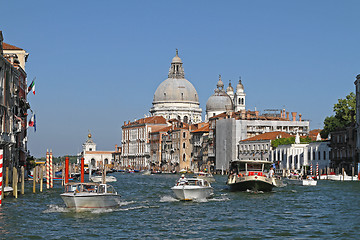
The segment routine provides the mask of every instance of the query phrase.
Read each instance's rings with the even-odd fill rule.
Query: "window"
[[[324,151],[323,154],[323,159],[326,160],[326,151]]]
[[[319,150],[318,155],[318,160],[321,160],[321,152]]]
[[[184,142],[183,145],[184,150],[186,146]]]
[[[186,156],[187,155],[183,154],[183,159],[184,163],[186,160]]]
[[[186,136],[186,132],[183,132],[183,138],[187,137]]]

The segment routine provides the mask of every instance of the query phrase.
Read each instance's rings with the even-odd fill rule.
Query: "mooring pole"
[[[47,189],[51,188],[50,187],[50,168],[49,153],[47,148],[46,155],[46,181]]]
[[[50,171],[49,169],[50,173],[50,188],[53,188],[53,179],[54,175],[53,168],[53,159],[52,150],[50,149],[49,159],[50,165]]]
[[[81,182],[84,183],[84,159],[82,156],[81,161]]]
[[[33,170],[33,193],[36,193],[36,165]]]
[[[25,180],[25,171],[24,166],[21,166],[21,194],[24,195],[24,191],[25,183],[24,184]]]
[[[40,165],[40,192],[43,192],[43,165]]]
[[[0,149],[0,208],[2,204],[3,190],[3,151],[4,150]]]
[[[69,157],[66,157],[65,160],[65,183],[66,185],[69,181]]]

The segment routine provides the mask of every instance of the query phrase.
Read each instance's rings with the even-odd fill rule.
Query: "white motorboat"
[[[98,183],[102,183],[103,179],[103,177],[101,176],[94,176],[90,178],[90,181]],[[106,176],[105,178],[105,182],[115,182],[118,180],[113,176]]]
[[[315,186],[317,185],[317,181],[315,180],[310,177],[306,179],[291,179],[293,178],[286,179],[287,183],[290,184],[296,185],[309,186]]]
[[[272,191],[272,187],[278,187],[283,186],[282,180],[278,179],[271,174],[269,174],[273,163],[268,161],[260,160],[237,160],[231,162],[230,171],[230,175],[228,176],[227,185],[229,185],[231,191],[244,191],[248,190],[259,191]]]
[[[73,209],[77,211],[83,211],[96,209],[100,209],[115,208],[119,206],[120,201],[120,197],[111,185],[106,184],[92,183],[73,183],[65,185],[65,192],[61,194],[61,197],[65,203],[66,207]]]
[[[193,178],[188,178],[188,179],[181,177],[177,182],[175,186],[171,188],[178,199],[183,200],[199,200],[209,198],[211,197],[213,193],[213,189],[208,181],[204,180],[205,179]]]
[[[344,175],[340,174],[332,175],[327,175],[327,179],[329,180],[338,181],[358,181],[358,177],[357,175],[353,176],[348,176],[345,172]]]
[[[215,182],[215,179],[211,173],[203,172],[196,172],[194,173],[196,178],[204,179],[205,180],[211,183]]]

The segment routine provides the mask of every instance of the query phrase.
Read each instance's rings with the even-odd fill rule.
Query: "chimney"
[[[115,144],[115,152],[117,152],[118,146],[119,145]]]
[[[286,118],[285,113],[286,113],[285,108],[284,108],[282,112],[283,114],[282,113],[282,118]]]
[[[255,111],[255,115],[257,119],[259,116],[259,111]]]
[[[289,112],[286,112],[286,119],[289,120]]]
[[[296,121],[296,118],[297,112],[293,112],[291,113],[292,115],[292,121]]]
[[[299,120],[301,123],[302,119],[302,114],[299,114]]]

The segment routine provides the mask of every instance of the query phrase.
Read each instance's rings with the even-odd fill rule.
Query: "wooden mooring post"
[[[21,166],[21,194],[24,195],[25,181],[25,171],[24,166]]]
[[[33,193],[36,193],[36,165],[33,170]]]
[[[13,178],[13,195],[16,199],[17,197],[18,190],[17,192],[18,179],[17,168],[15,167],[13,167],[13,174],[12,172]]]
[[[40,165],[40,192],[43,192],[43,165]]]

